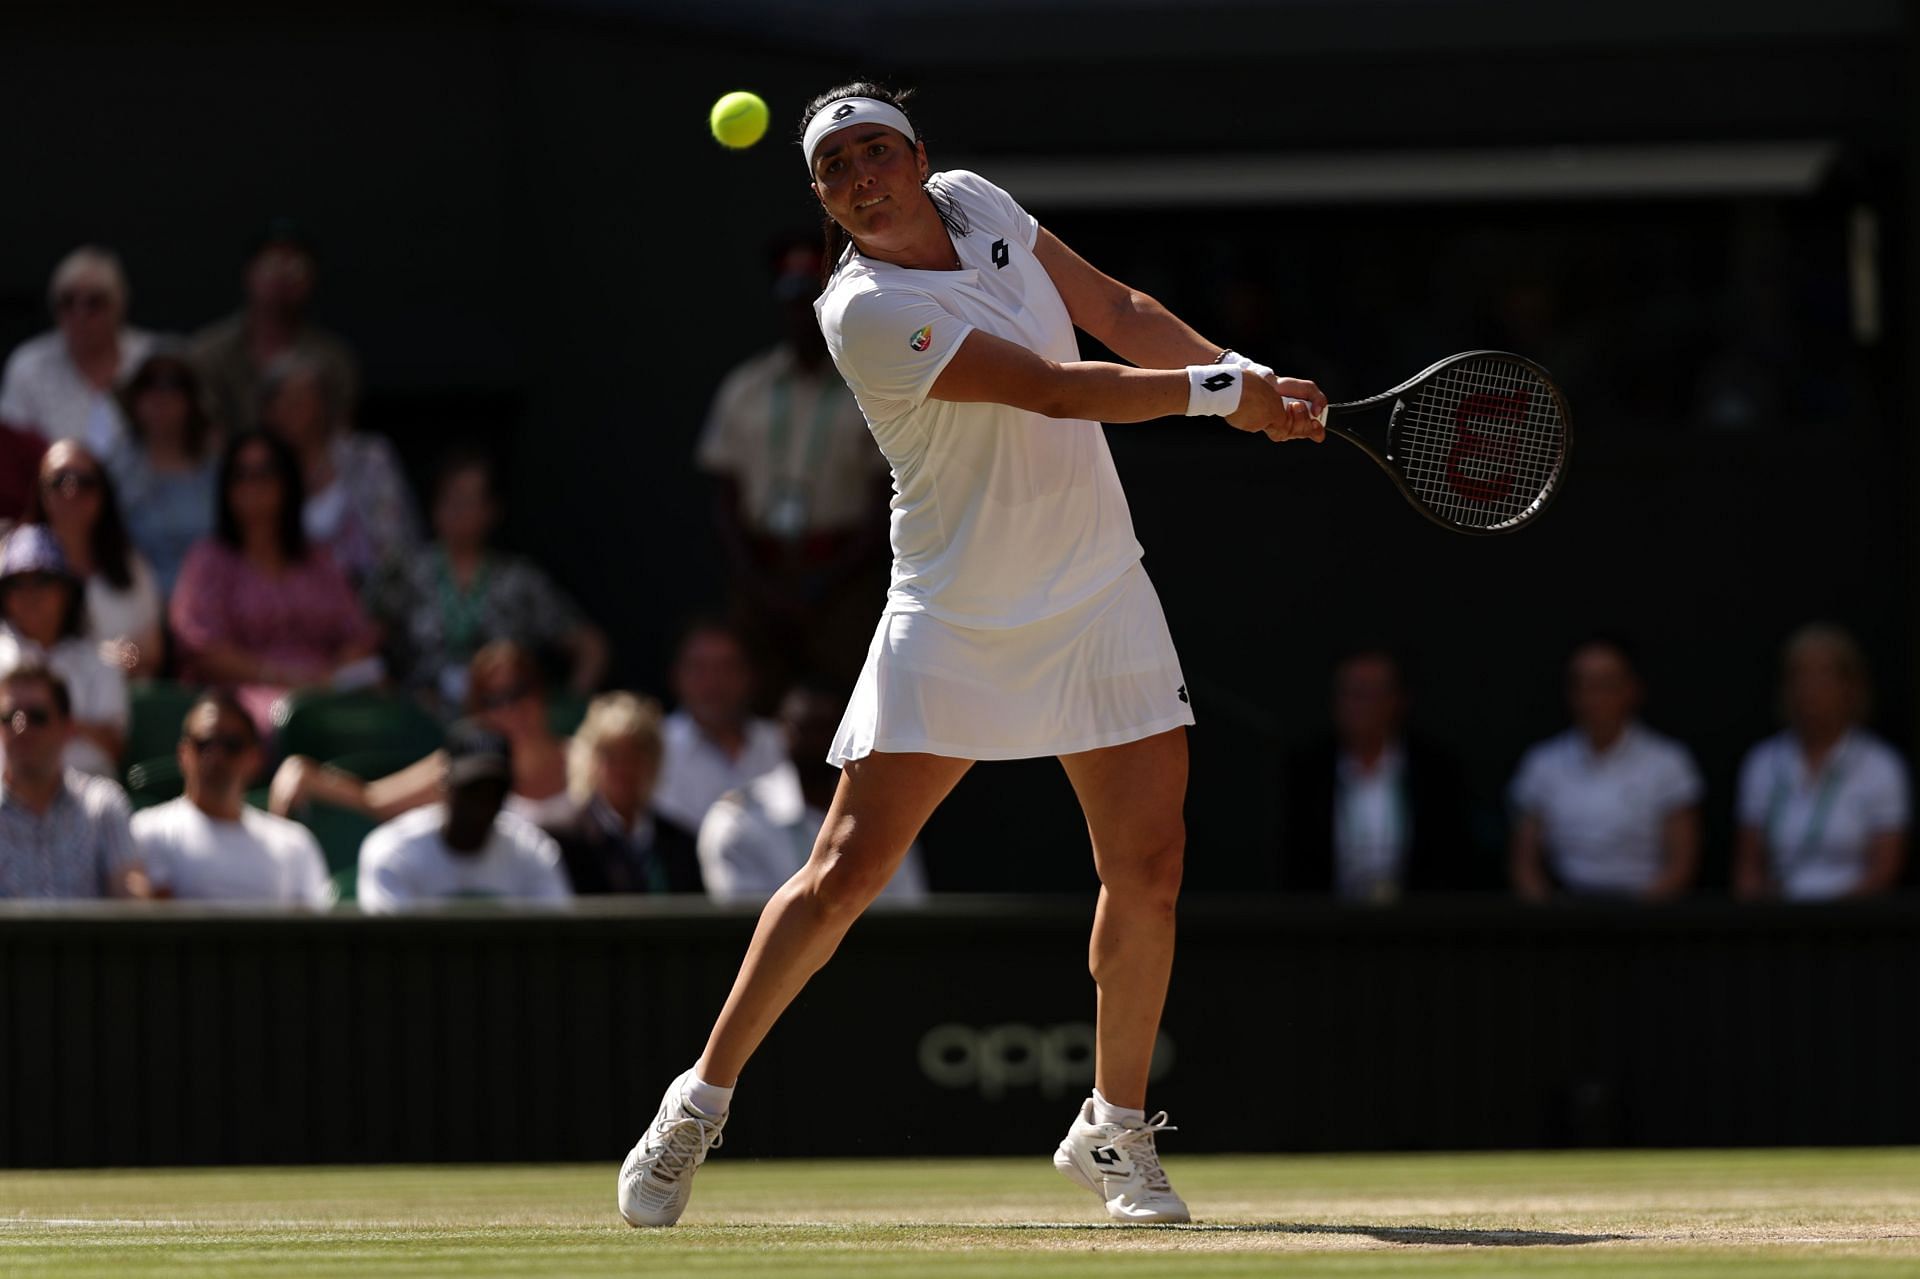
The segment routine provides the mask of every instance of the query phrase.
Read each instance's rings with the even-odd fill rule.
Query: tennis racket
[[[1570,443],[1570,417],[1564,397],[1541,366],[1515,354],[1476,349],[1445,358],[1396,387],[1366,399],[1329,405],[1319,419],[1327,430],[1359,448],[1385,472],[1417,511],[1444,528],[1471,536],[1509,533],[1525,526],[1545,509],[1564,478]]]

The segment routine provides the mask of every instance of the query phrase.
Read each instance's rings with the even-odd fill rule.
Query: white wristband
[[[1237,411],[1241,401],[1244,370],[1236,364],[1187,365],[1190,390],[1186,416],[1225,416]]]

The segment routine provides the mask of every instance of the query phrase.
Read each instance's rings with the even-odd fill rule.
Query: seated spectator
[[[575,809],[568,791],[568,744],[551,732],[546,711],[545,691],[538,665],[529,651],[506,641],[497,641],[482,649],[471,662],[466,709],[470,718],[508,740],[514,767],[513,786],[505,802],[506,810],[536,824],[567,819]],[[270,808],[275,814],[288,815],[304,802],[319,800],[385,820],[437,800],[447,761],[443,752],[434,752],[394,774],[366,781],[303,756],[290,756],[279,768],[271,785]]]
[[[364,581],[377,566],[410,553],[419,541],[413,498],[392,447],[383,437],[351,429],[351,405],[327,363],[291,352],[276,359],[261,375],[259,421],[291,447],[300,465],[305,492],[303,520],[309,540],[330,550],[336,562],[355,582]]]
[[[503,808],[513,774],[508,741],[480,725],[463,721],[449,729],[443,783],[444,802],[411,811],[375,829],[364,841],[359,856],[357,897],[368,913],[387,913],[430,901],[478,897],[561,903],[571,898],[555,841],[537,827]]]
[[[1833,626],[1811,625],[1791,636],[1783,652],[1783,703],[1788,729],[1755,745],[1742,764],[1739,780],[1735,869],[1735,894],[1745,900],[1780,898],[1799,901],[1872,896],[1889,892],[1898,884],[1905,860],[1911,801],[1905,762],[1890,746],[1863,726],[1870,702],[1870,675],[1863,655],[1849,633]]]
[[[825,761],[845,707],[843,698],[803,684],[789,691],[779,710],[786,758],[772,770],[725,794],[712,806],[700,828],[697,843],[702,875],[710,898],[725,903],[764,902],[808,862],[839,783],[840,771]],[[917,903],[927,897],[927,880],[918,844],[913,844],[879,895],[879,901]]]
[[[557,841],[575,894],[699,892],[703,889],[693,833],[653,811],[651,802],[662,756],[661,710],[655,701],[624,692],[603,694],[592,702],[569,747],[569,777],[574,809],[567,817],[544,826]]]
[[[302,492],[299,471],[286,446],[264,432],[246,432],[229,440],[219,468],[216,532],[190,551],[171,601],[170,618],[184,676],[209,684],[234,687],[265,735],[271,731],[273,705],[289,692],[309,687],[353,688],[379,680],[378,638],[345,577],[323,548],[309,546],[300,518]]]
[[[44,525],[52,531],[71,573],[84,584],[85,637],[105,647],[128,677],[156,675],[164,663],[162,602],[152,569],[130,543],[116,489],[95,455],[75,441],[53,443],[42,459],[38,486],[29,501],[24,522]]]
[[[680,707],[664,722],[662,775],[653,800],[656,810],[687,829],[698,830],[711,804],[723,794],[780,765],[787,758],[784,734],[776,723],[750,715],[754,676],[743,636],[727,623],[705,619],[693,623],[683,634],[672,671],[673,690]]]
[[[117,416],[110,398],[114,388],[145,358],[154,343],[153,335],[125,325],[130,293],[120,260],[108,250],[90,246],[74,250],[56,267],[48,294],[57,328],[21,344],[8,359],[0,383],[0,422],[32,429],[49,441],[85,438],[98,412],[104,408],[111,424]]]
[[[1389,902],[1410,893],[1479,887],[1466,778],[1456,763],[1439,749],[1405,732],[1406,695],[1398,662],[1388,651],[1362,648],[1341,659],[1334,670],[1333,734],[1290,759],[1283,782],[1280,881],[1284,891],[1327,894],[1355,902]]]
[[[117,490],[130,539],[151,564],[162,600],[170,596],[190,547],[213,531],[216,502],[216,455],[212,424],[203,403],[198,377],[191,363],[173,352],[156,352],[141,364],[118,396],[127,429],[122,441],[102,458]]]
[[[43,525],[20,525],[0,546],[0,672],[28,663],[45,664],[61,677],[68,690],[73,729],[67,744],[66,764],[83,772],[117,778],[130,712],[125,676],[119,665],[103,656],[99,643],[85,637],[85,604],[80,583],[70,571],[54,535]]]
[[[1517,820],[1510,847],[1512,877],[1517,891],[1528,900],[1544,900],[1558,892],[1578,896],[1668,900],[1688,891],[1697,873],[1700,841],[1698,807],[1704,785],[1686,748],[1646,728],[1635,718],[1645,695],[1636,665],[1624,642],[1596,637],[1577,646],[1569,659],[1568,699],[1576,727],[1531,748],[1523,758],[1509,792]]]
[[[46,666],[28,663],[0,676],[0,735],[6,742],[4,771],[0,773],[0,898],[90,898],[141,894],[144,890],[129,830],[129,804],[116,783],[65,767],[64,756],[73,727],[66,683]]]
[[[368,587],[369,608],[388,636],[390,669],[409,686],[454,707],[466,701],[466,669],[472,657],[485,643],[507,639],[532,650],[559,649],[569,658],[569,688],[583,694],[592,691],[604,676],[608,655],[606,638],[540,568],[524,557],[490,550],[487,543],[499,519],[492,465],[482,452],[459,450],[442,460],[436,476],[431,507],[436,543],[424,553],[387,561]]]
[[[307,828],[246,805],[244,790],[263,762],[259,733],[249,713],[229,695],[208,692],[191,707],[183,721],[177,757],[185,783],[184,796],[134,814],[131,825],[134,844],[153,896],[163,898],[284,903],[326,907],[336,896],[321,849]]]
[[[254,426],[262,372],[276,359],[290,353],[323,364],[349,404],[358,398],[360,373],[351,350],[339,337],[309,322],[308,313],[317,278],[317,258],[310,240],[289,219],[275,220],[248,253],[243,272],[244,303],[238,312],[195,333],[191,352],[209,392],[209,406],[220,429],[231,432]]]

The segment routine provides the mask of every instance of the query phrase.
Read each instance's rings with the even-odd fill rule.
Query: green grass
[[[613,1213],[614,1166],[309,1168],[0,1173],[0,1273],[112,1276],[558,1275],[847,1276],[862,1279],[1250,1276],[1555,1275],[1588,1276],[1912,1275],[1920,1273],[1920,1150],[1169,1158],[1168,1169],[1203,1221],[1193,1228],[1107,1227],[1096,1201],[1054,1174],[1045,1160],[728,1162],[723,1154],[703,1170],[688,1217],[671,1231],[630,1231]]]

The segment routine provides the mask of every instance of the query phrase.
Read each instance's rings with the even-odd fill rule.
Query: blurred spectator
[[[774,769],[725,794],[710,808],[697,836],[700,867],[709,897],[718,902],[764,902],[808,861],[838,786],[841,772],[825,761],[845,706],[843,697],[803,684],[790,689],[779,708],[786,758]],[[918,843],[911,845],[878,899],[899,904],[923,901],[927,895],[927,880]]]
[[[311,243],[290,220],[280,219],[271,223],[246,260],[243,281],[245,298],[242,310],[195,333],[191,354],[204,375],[217,425],[229,432],[254,426],[262,373],[278,357],[291,353],[325,365],[345,404],[357,400],[360,374],[352,351],[340,338],[308,322],[307,313],[317,275],[317,262]]]
[[[701,892],[703,888],[694,834],[652,810],[652,796],[662,757],[662,714],[657,702],[625,691],[595,697],[569,747],[570,790],[576,806],[566,818],[545,827],[557,841],[575,894]]]
[[[0,546],[0,672],[28,664],[44,664],[60,676],[66,686],[73,727],[66,748],[66,765],[99,776],[116,777],[129,719],[129,699],[123,669],[105,657],[98,642],[85,637],[85,605],[81,585],[66,562],[54,534],[43,525],[20,525]]]
[[[531,823],[503,809],[513,774],[508,741],[483,726],[463,721],[449,729],[443,784],[444,801],[405,814],[373,830],[360,848],[357,899],[368,913],[383,913],[434,900],[481,897],[553,902],[569,900],[570,894],[555,841]]]
[[[162,601],[152,569],[130,543],[115,486],[95,455],[76,441],[53,443],[42,459],[38,484],[26,508],[25,523],[44,525],[52,531],[71,573],[84,584],[84,632],[129,676],[152,676],[164,665]]]
[[[351,405],[334,369],[322,360],[290,352],[275,359],[261,374],[259,423],[288,443],[300,464],[305,496],[302,518],[309,541],[329,548],[336,563],[356,582],[364,579],[379,565],[409,553],[418,542],[418,523],[411,494],[393,449],[383,437],[351,429]]]
[[[1863,655],[1849,634],[1835,626],[1811,625],[1795,633],[1784,649],[1782,704],[1789,727],[1755,746],[1744,760],[1739,779],[1735,890],[1742,899],[1815,900],[1883,894],[1895,888],[1903,868],[1910,815],[1909,785],[1904,761],[1891,747],[1863,727],[1870,700],[1870,675]]]
[[[780,765],[787,758],[784,734],[776,723],[750,715],[755,680],[745,641],[739,630],[724,622],[702,618],[683,631],[671,676],[678,709],[666,719],[663,731],[664,751],[661,778],[653,800],[656,810],[687,829],[697,831],[712,803],[725,793]]]
[[[214,433],[194,366],[178,354],[160,350],[143,361],[118,396],[126,426],[124,438],[102,459],[117,489],[128,534],[151,565],[162,600],[170,596],[190,547],[213,531],[216,489]]]
[[[0,783],[0,898],[88,898],[137,894],[144,890],[129,831],[129,805],[116,783],[67,768],[62,760],[73,728],[66,683],[45,666],[27,663],[0,676],[0,730],[6,741],[4,773]]]
[[[1462,770],[1443,751],[1405,733],[1406,694],[1399,664],[1390,652],[1363,648],[1344,657],[1334,668],[1333,735],[1293,757],[1284,778],[1280,885],[1288,892],[1331,893],[1347,901],[1384,902],[1415,892],[1483,887],[1474,855],[1468,788]]]
[[[567,819],[575,809],[569,793],[568,744],[552,733],[546,712],[545,691],[538,665],[530,651],[505,640],[484,647],[470,665],[465,709],[472,720],[509,741],[514,772],[513,786],[504,803],[507,811],[536,824]],[[290,756],[275,773],[270,792],[270,810],[284,817],[309,800],[319,800],[385,820],[438,799],[446,764],[445,752],[437,751],[395,773],[368,781],[303,756]]]
[[[379,680],[378,633],[365,616],[347,580],[323,547],[309,547],[300,518],[302,491],[299,470],[286,446],[270,435],[255,430],[232,437],[223,454],[218,475],[219,505],[214,536],[197,544],[188,555],[171,601],[170,617],[183,671],[188,678],[235,688],[264,734],[271,730],[272,705],[289,691],[312,686],[354,687]]]
[[[246,710],[228,694],[203,694],[185,716],[177,754],[185,785],[184,796],[134,814],[131,825],[135,847],[154,896],[166,898],[287,903],[326,907],[336,896],[320,846],[307,828],[245,804],[245,789],[262,765],[259,732]]]
[[[0,419],[14,426],[31,428],[50,441],[86,438],[98,410],[106,409],[110,423],[116,415],[110,396],[114,387],[145,358],[154,343],[153,335],[125,325],[130,293],[119,259],[108,250],[89,246],[74,250],[56,266],[48,294],[57,328],[22,344],[8,359],[0,386]]]
[[[1523,758],[1509,792],[1517,820],[1511,843],[1511,872],[1517,892],[1529,900],[1543,900],[1558,892],[1579,896],[1628,897],[1652,901],[1675,898],[1690,889],[1698,869],[1701,778],[1687,748],[1644,727],[1636,717],[1645,692],[1635,662],[1623,641],[1596,637],[1575,647],[1568,665],[1568,699],[1575,727],[1530,749]]]
[[[769,685],[779,689],[794,669],[828,673],[851,685],[860,668],[885,586],[890,472],[849,390],[833,368],[812,305],[821,285],[821,250],[816,242],[781,243],[774,256],[774,294],[782,320],[782,341],[731,370],[719,386],[697,448],[697,464],[717,478],[716,519],[729,564],[736,614],[773,665]]]
[[[608,658],[607,639],[537,565],[524,557],[490,550],[487,543],[500,517],[492,465],[484,453],[458,449],[441,460],[434,482],[432,512],[436,543],[424,553],[387,561],[368,586],[368,606],[388,637],[391,669],[407,684],[455,707],[465,702],[467,663],[484,644],[505,639],[537,651],[557,648],[569,658],[569,687],[576,693],[590,693],[603,678]]]

